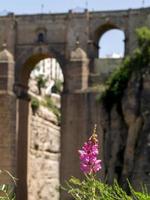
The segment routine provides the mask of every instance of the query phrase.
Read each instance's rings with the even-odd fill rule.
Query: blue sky
[[[83,8],[89,7],[89,10],[104,10],[119,9],[138,8],[143,7],[143,1],[144,1],[144,5],[145,7],[150,6],[150,0],[4,0],[5,1],[1,1],[0,8],[0,12],[4,11],[5,10],[10,11],[21,14],[22,13],[37,13],[41,12],[41,5],[44,5],[43,9],[42,7],[43,12],[66,12],[70,9],[73,9],[78,7]]]
[[[68,12],[69,9],[81,10],[87,8],[92,11],[105,10],[111,10],[126,9],[133,8],[150,7],[150,0],[2,0],[0,6],[0,15],[2,15],[6,13],[6,11],[13,12],[17,14],[19,14],[41,13],[41,12],[46,13],[53,12],[51,13],[58,12]],[[112,31],[113,32],[107,32],[102,38],[100,42],[101,50],[101,56],[109,55],[110,54],[114,53],[123,54],[123,35],[120,31],[116,32]],[[113,37],[111,44],[108,41]]]

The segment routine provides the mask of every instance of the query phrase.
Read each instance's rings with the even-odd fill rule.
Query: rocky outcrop
[[[114,105],[110,112],[106,111],[105,109],[101,109],[101,124],[103,132],[104,138],[104,153],[105,173],[107,177],[109,183],[111,183],[116,177],[122,185],[126,188],[125,180],[128,178],[135,187],[139,189],[142,183],[146,184],[150,191],[150,71],[147,67],[141,72],[137,72],[133,74],[130,80],[122,98],[118,103]]]
[[[59,200],[59,173],[60,151],[60,128],[57,124],[57,119],[55,115],[46,108],[40,107],[38,111],[31,116],[32,119],[30,124],[29,152],[28,169],[29,173],[28,180],[29,188],[28,186],[29,194],[29,200]]]

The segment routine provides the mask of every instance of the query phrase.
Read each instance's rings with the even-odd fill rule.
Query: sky
[[[1,1],[0,8],[0,13],[6,10],[9,11],[17,13],[15,14],[33,13],[48,12],[66,12],[70,9],[83,8],[81,9],[87,8],[90,10],[111,10],[120,9],[137,8],[146,7],[150,6],[150,0],[3,0],[5,1]]]
[[[150,7],[150,0],[2,0],[0,4],[0,15],[4,15],[8,12],[13,12],[16,14],[24,14],[45,13],[56,13],[68,12],[68,10],[72,9],[76,11],[83,11],[85,8],[91,11],[112,10],[116,10],[134,8]],[[105,33],[100,42],[101,50],[101,56],[104,57],[104,56],[112,54],[112,53],[123,54],[123,33],[119,32],[109,31],[111,32]],[[109,41],[111,37],[113,37],[111,45]]]

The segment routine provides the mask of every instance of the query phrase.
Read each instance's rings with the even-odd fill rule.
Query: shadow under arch
[[[20,69],[18,71],[17,78],[17,82],[14,89],[17,97],[17,119],[18,117],[17,124],[18,145],[17,148],[17,176],[18,180],[17,195],[17,200],[28,200],[28,154],[29,126],[29,114],[30,114],[29,110],[29,106],[30,98],[28,94],[28,82],[30,75],[31,72],[34,68],[38,62],[47,58],[55,58],[60,65],[64,77],[63,63],[65,63],[62,57],[57,56],[53,53],[41,52],[40,53],[36,53],[32,54],[29,56],[24,56],[24,59],[22,59],[22,65],[20,65]]]
[[[101,38],[107,31],[114,30],[114,29],[122,31],[124,34],[124,38],[127,38],[126,37],[125,31],[121,28],[116,25],[112,23],[108,22],[106,23],[101,25],[97,27],[95,31],[94,30],[93,40],[93,44],[95,48],[96,52],[95,53],[96,57],[98,57],[99,47],[99,42]],[[124,45],[124,50],[125,48],[126,50],[126,45]],[[125,39],[124,39],[125,42],[126,39]],[[123,51],[126,52],[125,50]]]

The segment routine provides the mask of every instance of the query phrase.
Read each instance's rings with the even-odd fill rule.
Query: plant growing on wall
[[[51,97],[47,96],[45,96],[44,101],[43,100],[42,105],[46,107],[50,110],[56,115],[58,122],[59,125],[61,120],[61,115],[60,110],[56,105],[56,104]]]
[[[37,98],[32,96],[31,99],[31,106],[33,113],[34,114],[35,114],[37,110],[38,110],[41,105],[47,108],[55,114],[57,118],[58,124],[59,125],[61,121],[61,117],[60,108],[58,108],[58,107],[51,97],[47,96],[44,97],[42,101],[38,100]]]
[[[31,107],[34,114],[38,109],[40,105],[40,103],[38,99],[34,97],[31,97]]]

